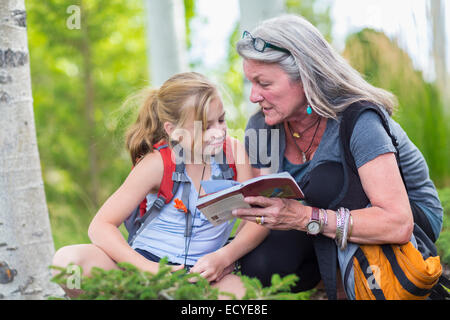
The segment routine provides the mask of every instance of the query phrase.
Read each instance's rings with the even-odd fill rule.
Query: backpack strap
[[[144,199],[130,217],[132,221],[127,221],[126,226],[130,233],[129,244],[131,245],[134,240],[140,232],[145,229],[148,224],[156,217],[165,204],[170,203],[182,182],[184,184],[181,202],[189,209],[189,198],[191,187],[191,183],[185,173],[185,165],[183,160],[183,150],[181,149],[180,159],[176,159],[176,164],[173,160],[174,153],[165,141],[161,141],[154,145],[153,148],[159,151],[163,161],[164,168],[163,177],[157,194],[157,198],[153,203],[151,207],[147,210],[147,198]],[[232,179],[236,180],[237,173],[233,155],[231,150],[227,151],[227,147],[231,142],[228,136],[223,146],[223,159],[226,159],[225,163],[219,164],[220,169],[224,179]],[[190,237],[192,232],[192,215],[189,210],[185,215],[186,219],[185,237]]]
[[[396,150],[395,156],[399,167],[403,182],[405,182],[403,172],[400,163],[400,155],[398,149],[398,142],[395,136],[391,133],[387,118],[383,112],[376,106],[368,102],[358,102],[351,105],[342,113],[342,117],[340,125],[340,136],[345,158],[347,163],[354,173],[358,175],[356,164],[350,149],[350,141],[354,128],[359,117],[364,111],[371,110],[377,113],[381,119],[382,124],[392,141],[393,145]]]
[[[237,178],[237,170],[236,165],[234,160],[234,156],[232,150],[232,145],[231,137],[227,136],[223,145],[223,150],[226,167],[225,166],[223,171],[224,173],[224,179],[231,179],[236,180]]]
[[[176,170],[176,165],[172,158],[173,152],[169,147],[167,142],[162,141],[157,144],[153,147],[159,151],[163,161],[164,169],[163,177],[157,194],[158,198],[163,197],[165,204],[169,203],[172,199],[174,195],[173,190],[174,182],[173,178],[173,174]]]
[[[232,150],[231,139],[228,135],[223,144],[222,152],[216,160],[221,172],[220,175],[215,176],[211,177],[214,179],[237,180],[237,170]]]
[[[181,197],[181,200],[187,209],[187,211],[185,214],[185,228],[184,237],[189,238],[192,232],[192,224],[191,213],[189,209],[189,202],[191,187],[191,183],[189,179],[185,173],[185,165],[183,160],[182,162],[183,156],[183,150],[181,150],[181,161],[177,161],[176,165],[175,170],[172,174],[172,179],[173,187],[172,198],[181,183],[183,183],[183,189]]]
[[[167,142],[161,141],[154,145],[154,149],[158,150],[162,158],[164,167],[163,176],[157,196],[151,207],[147,210],[147,199],[145,198],[127,220],[125,224],[129,233],[128,243],[131,245],[137,236],[157,215],[162,210],[163,206],[171,201],[180,184],[180,179],[174,179],[174,174],[177,172],[184,172],[184,164],[176,166],[172,158],[172,151],[168,146]]]

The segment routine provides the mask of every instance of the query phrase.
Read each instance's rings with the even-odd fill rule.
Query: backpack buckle
[[[167,200],[162,196],[160,196],[154,201],[153,206],[155,207],[159,210],[161,210],[165,204],[165,200]]]
[[[224,179],[229,180],[233,179],[234,175],[234,173],[233,169],[229,167],[227,170],[222,173],[224,178]]]
[[[185,172],[173,172],[172,176],[172,180],[175,182],[187,182],[189,181],[186,177],[184,173]]]

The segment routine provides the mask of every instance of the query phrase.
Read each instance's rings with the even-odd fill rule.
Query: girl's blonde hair
[[[211,101],[219,96],[216,86],[204,76],[195,72],[188,72],[175,75],[170,78],[158,89],[146,88],[131,98],[133,99],[137,98],[143,100],[136,122],[129,128],[126,134],[126,146],[130,154],[133,165],[140,158],[153,151],[153,145],[163,140],[171,143],[170,138],[164,128],[164,123],[169,122],[179,128],[185,125],[187,119],[194,115],[194,121],[201,121],[203,130],[206,130],[208,108]]]
[[[354,102],[361,101],[368,101],[385,108],[391,115],[397,102],[393,94],[385,90],[372,86],[339,54],[332,47],[325,39],[317,28],[301,16],[288,14],[264,21],[250,33],[255,37],[259,37],[272,44],[288,50],[291,54],[275,50],[268,49],[263,52],[259,52],[254,49],[251,39],[241,39],[237,44],[237,51],[243,59],[255,60],[270,64],[277,63],[289,76],[291,81],[301,81],[303,86],[306,97],[312,109],[321,116],[329,118],[337,118],[337,114],[341,112]]]

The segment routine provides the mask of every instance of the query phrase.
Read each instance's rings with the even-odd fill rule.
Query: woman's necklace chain
[[[304,152],[297,143],[295,139],[294,139],[294,143],[296,147],[300,152],[302,156],[302,161],[304,164],[307,160],[306,156],[307,154],[310,150],[312,146],[320,125],[322,117],[319,117],[317,121],[313,123],[314,124],[310,126],[304,130],[299,134],[300,133],[294,133],[288,121],[287,125],[291,134],[294,138],[298,138],[304,133],[315,125],[317,124],[314,134],[308,147]]]
[[[291,134],[293,137],[298,139],[302,137],[304,133],[313,127],[319,122],[321,118],[319,117],[318,119],[305,129],[303,131],[299,132],[295,132],[293,131],[291,126],[289,122],[287,122],[287,124]]]

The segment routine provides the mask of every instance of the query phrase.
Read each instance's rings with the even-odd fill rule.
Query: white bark
[[[49,281],[50,277],[49,267],[54,251],[54,246],[51,233],[39,158],[34,121],[31,87],[24,0],[1,0],[0,5],[0,299],[42,299],[49,295],[61,294],[59,288]],[[6,264],[18,273],[13,277],[5,268]]]
[[[450,106],[448,106],[450,102],[449,83],[446,57],[447,59],[447,46],[445,5],[443,0],[429,0],[429,13],[432,30],[432,53],[436,75],[436,81],[444,102],[445,106],[447,101],[447,111],[450,110]]]
[[[184,5],[183,0],[144,0],[146,9],[147,42],[150,73],[152,86],[159,86],[166,80],[173,75],[177,73],[188,71],[188,66],[186,54],[186,35]]]
[[[265,20],[279,15],[285,12],[285,0],[240,0],[240,32],[241,34],[246,30],[250,32],[261,22]],[[246,104],[246,108],[249,112],[249,114],[253,114],[257,107],[257,105],[250,103],[249,100],[251,88],[250,82],[244,78],[244,104]]]
[[[281,14],[285,11],[285,0],[240,0],[239,4],[240,6],[240,21],[241,33],[245,30],[250,31],[254,28],[261,22],[269,18],[277,16]]]

